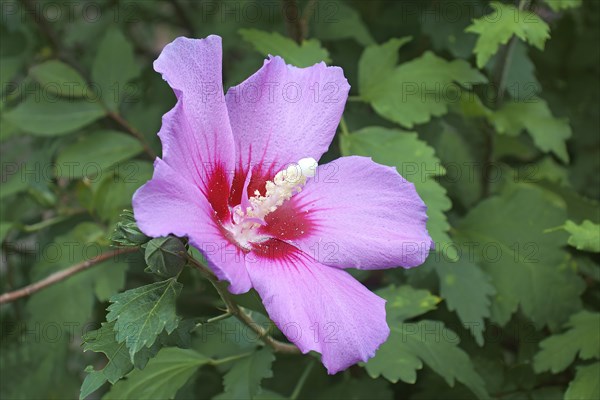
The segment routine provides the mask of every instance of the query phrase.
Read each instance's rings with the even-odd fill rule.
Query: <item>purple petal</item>
[[[317,262],[309,256],[286,243],[274,239],[263,244],[246,258],[246,264],[253,286],[260,295],[270,317],[291,342],[297,345],[302,352],[316,351],[322,353],[322,361],[330,374],[334,374],[360,361],[366,361],[374,355],[377,349],[387,338],[389,334],[385,311],[385,301],[371,292],[343,270],[329,267]]]
[[[344,268],[376,269],[401,266],[412,267],[423,264],[433,243],[426,229],[426,206],[418,195],[413,184],[401,177],[395,169],[375,163],[369,158],[353,156],[343,157],[328,164],[319,166],[316,177],[308,181],[303,191],[295,196],[298,208],[296,213],[309,229],[293,238],[283,237],[324,264]]]
[[[260,70],[239,85],[230,89],[225,95],[238,155],[238,161],[242,167],[262,165],[263,173],[275,165],[274,172],[281,170],[287,163],[294,163],[302,158],[311,157],[318,160],[330,145],[341,117],[350,87],[340,67],[327,67],[323,62],[307,68],[299,68],[287,65],[281,57],[270,57]]]
[[[234,168],[235,152],[234,143],[222,87],[222,61],[221,38],[217,36],[210,36],[205,39],[190,39],[182,37],[178,38],[164,48],[160,56],[154,63],[155,71],[160,72],[173,89],[178,99],[177,105],[163,117],[163,123],[159,133],[163,146],[163,160],[179,172],[182,177],[202,188],[205,195],[209,193],[207,187],[216,170],[225,171],[226,181],[222,183],[228,193],[221,193],[218,208],[226,207],[228,194]]]
[[[208,261],[211,268],[220,279],[225,279],[231,283],[230,290],[234,293],[243,293],[250,289],[251,283],[244,264],[244,254],[227,240],[220,229],[215,212],[210,204],[203,195],[199,187],[181,178],[178,172],[162,160],[157,159],[153,178],[139,189],[135,193],[132,200],[135,218],[140,229],[147,235],[153,237],[165,236],[171,234],[181,237],[187,236],[194,247],[201,251]]]

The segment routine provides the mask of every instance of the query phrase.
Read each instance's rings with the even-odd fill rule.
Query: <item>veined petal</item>
[[[188,237],[191,244],[203,254],[209,262],[209,266],[218,277],[231,283],[230,289],[231,293],[242,293],[250,290],[251,284],[245,267],[244,256],[243,252],[229,241],[220,227],[217,215],[208,201],[203,195],[199,187],[181,178],[180,174],[162,160],[156,159],[154,177],[139,189],[135,193],[132,200],[135,218],[140,229],[147,235],[153,237],[165,236],[172,234],[181,237]]]
[[[413,184],[402,178],[394,168],[380,165],[365,157],[351,156],[338,159],[328,164],[319,166],[316,177],[308,181],[302,192],[296,195],[296,204],[295,214],[305,229],[293,231],[288,229],[285,236],[277,236],[292,243],[324,264],[342,268],[376,269],[395,267],[412,267],[423,264],[433,243],[426,229],[426,207],[417,193]],[[277,209],[272,216],[273,220],[279,218]],[[289,210],[286,219],[294,219]]]
[[[246,257],[246,264],[253,286],[260,295],[270,317],[291,342],[297,345],[302,352],[316,351],[322,354],[322,361],[329,373],[333,374],[361,361],[366,361],[374,355],[377,349],[388,337],[389,329],[386,322],[385,301],[368,290],[345,271],[323,265],[289,244],[272,238],[258,247]]]
[[[227,202],[234,168],[235,152],[233,137],[222,87],[222,61],[221,38],[213,35],[203,39],[178,38],[164,48],[160,56],[154,63],[155,71],[160,72],[173,89],[178,99],[176,106],[163,117],[163,122],[159,134],[163,147],[163,160],[179,172],[179,179],[185,179],[197,185],[205,196],[210,196],[209,186],[217,171],[220,175],[219,193],[213,193],[209,200],[224,218],[228,215]]]
[[[238,179],[238,186],[242,185],[248,165],[253,167],[253,181],[269,178],[290,163],[294,163],[303,158],[310,157],[318,160],[330,145],[341,117],[350,87],[340,67],[327,67],[323,62],[307,68],[299,68],[285,64],[281,57],[272,57],[264,62],[264,66],[240,85],[230,88],[225,96],[236,147],[238,172],[244,175]],[[251,183],[250,188],[259,188],[260,184]]]

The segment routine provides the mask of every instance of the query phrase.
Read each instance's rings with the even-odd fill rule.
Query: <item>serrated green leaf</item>
[[[49,101],[44,95],[37,99],[35,95],[29,97],[15,108],[5,113],[6,120],[18,128],[24,131],[35,135],[46,136],[53,136],[67,134],[85,126],[95,121],[105,115],[105,111],[97,101],[75,100],[70,100],[60,99],[56,101]]]
[[[394,383],[400,380],[409,383],[416,383],[416,371],[422,368],[423,362],[438,374],[444,378],[448,385],[454,386],[456,380],[464,384],[479,398],[489,398],[482,379],[475,370],[468,355],[458,347],[459,339],[455,333],[445,327],[442,322],[425,320],[416,323],[400,323],[389,319],[391,333],[389,338],[378,350],[375,356],[366,363],[367,371],[372,378],[382,376]]]
[[[493,2],[489,5],[495,10],[491,13],[476,20],[464,31],[479,34],[479,37],[474,48],[474,52],[477,56],[477,65],[481,69],[493,55],[498,51],[498,47],[502,44],[507,44],[511,37],[515,35],[522,40],[527,42],[543,51],[545,42],[549,37],[549,27],[539,16],[532,12],[519,9],[511,5]]]
[[[260,390],[260,384],[263,379],[273,377],[273,373],[271,367],[275,357],[270,348],[264,348],[254,352],[249,356],[235,362],[233,366],[224,376],[224,384],[225,392],[214,398],[222,400],[231,399],[252,399]]]
[[[360,44],[366,46],[374,43],[374,40],[362,19],[360,14],[350,6],[341,0],[335,0],[327,3],[327,7],[335,10],[335,15],[331,18],[316,18],[314,29],[314,36],[320,39],[327,40],[337,40],[349,38],[353,38]]]
[[[507,102],[501,109],[494,113],[489,114],[488,118],[500,134],[506,134],[514,136],[520,135],[521,131],[526,130],[534,141],[536,147],[545,152],[552,152],[565,162],[569,162],[569,156],[566,148],[565,141],[571,137],[571,128],[567,120],[553,117],[551,112],[548,106],[544,100],[537,98],[533,98],[526,102]]]
[[[449,226],[444,213],[451,208],[451,203],[444,188],[432,178],[445,174],[445,170],[436,156],[433,149],[424,142],[419,140],[416,133],[378,127],[366,127],[350,135],[341,136],[341,150],[343,155],[358,155],[372,157],[375,162],[396,167],[399,173],[405,178],[415,184],[416,190],[428,207],[427,212],[428,217],[427,226],[428,231],[436,244],[436,250],[444,252],[451,259],[456,259],[457,253],[447,233]]]
[[[124,133],[110,130],[102,130],[82,137],[80,140],[62,149],[58,155],[57,160],[56,172],[58,177],[62,177],[70,179],[75,179],[83,177],[94,179],[106,173],[108,168],[118,163],[126,160],[138,154],[142,151],[142,145],[138,140]]]
[[[88,366],[84,371],[88,373],[85,377],[81,386],[80,391],[79,399],[82,400],[97,390],[108,381],[101,371],[95,371],[92,366]]]
[[[89,89],[86,81],[77,71],[68,65],[58,60],[51,60],[38,64],[31,68],[29,72],[32,77],[42,85],[43,90],[64,97],[85,97]]]
[[[109,312],[106,317],[108,322],[116,321],[115,326],[116,338],[119,343],[125,342],[130,354],[130,359],[133,360],[136,353],[145,347],[150,347],[156,340],[159,334],[164,330],[168,333],[173,332],[180,322],[175,309],[175,302],[182,286],[176,279],[172,278],[167,280],[129,290],[114,296],[110,299],[111,305],[107,308]]]
[[[210,363],[211,359],[191,349],[182,349],[174,347],[161,349],[156,356],[150,360],[142,371],[136,369],[127,375],[127,379],[117,382],[103,398],[107,400],[113,399],[117,400],[128,399],[173,399],[178,391],[201,366]]]
[[[124,376],[134,368],[129,356],[128,350],[124,343],[118,343],[115,336],[115,321],[108,323],[102,323],[101,328],[93,331],[87,332],[83,337],[83,352],[87,351],[100,352],[105,354],[108,360],[103,369],[99,371],[104,377],[108,381],[113,384]]]
[[[256,50],[264,56],[275,55],[282,57],[287,63],[299,67],[308,67],[313,65],[322,61],[330,62],[328,51],[322,47],[320,42],[315,39],[305,40],[299,45],[291,39],[285,37],[276,32],[266,32],[254,29],[240,29],[239,33],[244,40],[252,44]]]
[[[556,12],[572,8],[580,7],[582,3],[582,0],[545,0],[545,3],[549,5],[552,10],[556,11]]]
[[[397,287],[392,285],[385,288],[377,290],[376,294],[387,300],[386,306],[387,318],[393,320],[403,321],[425,313],[436,308],[441,299],[426,290],[415,289],[408,285]]]
[[[600,376],[600,362],[598,362],[593,364],[585,366],[580,366],[577,368],[577,372],[574,379],[570,382],[564,397],[564,400],[597,400],[600,396],[600,381],[598,377]]]
[[[567,253],[562,246],[564,239],[560,232],[544,233],[546,229],[560,225],[566,218],[565,206],[561,199],[551,193],[537,187],[520,184],[502,194],[483,201],[470,211],[462,222],[456,227],[457,233],[455,240],[461,243],[463,256],[475,260],[491,277],[497,292],[492,305],[492,320],[502,325],[506,323],[519,306],[538,328],[548,324],[553,329],[563,324],[572,312],[576,311],[582,306],[579,297],[584,288],[584,284],[574,271],[566,268]]]
[[[477,266],[465,260],[453,263],[447,262],[443,259],[433,263],[440,282],[440,294],[445,300],[450,311],[455,311],[463,324],[473,335],[480,346],[484,344],[483,332],[485,328],[484,318],[488,318],[490,314],[491,298],[496,292],[489,276]]]
[[[406,43],[407,39],[393,39],[382,45],[367,46],[359,62],[359,89],[361,98],[370,103],[377,113],[390,120],[410,128],[416,124],[428,122],[432,116],[441,116],[448,112],[448,104],[458,102],[461,96],[461,87],[469,89],[475,84],[488,82],[486,78],[478,71],[470,67],[468,63],[462,60],[447,61],[428,51],[418,58],[393,68],[398,59],[397,52],[399,47]]]
[[[549,371],[556,373],[563,371],[574,361],[578,354],[580,359],[585,360],[593,358],[600,359],[600,342],[598,339],[600,336],[600,313],[585,311],[581,311],[571,317],[565,327],[570,329],[564,333],[551,336],[543,340],[540,344],[541,349],[536,355],[534,359],[534,368],[537,373]]]
[[[348,379],[330,386],[329,385],[322,391],[310,397],[317,400],[371,400],[375,399],[380,400],[392,400],[394,397],[391,387],[385,380],[381,379],[374,380],[366,376],[362,376],[364,377]]]
[[[127,87],[129,81],[139,76],[140,72],[140,68],[136,65],[135,60],[133,47],[117,27],[109,29],[101,40],[92,67],[92,80],[95,85],[98,85],[100,98],[109,110],[113,111],[117,111],[119,106],[124,100],[125,95],[133,91]]]
[[[568,219],[564,226],[564,230],[570,233],[570,237],[568,239],[568,244],[579,250],[600,253],[600,224],[595,224],[588,220],[585,220],[579,225]]]
[[[163,277],[171,277],[176,276],[187,262],[185,257],[186,249],[180,239],[171,236],[152,239],[147,243],[145,251],[145,261],[148,266],[146,271],[151,272]]]

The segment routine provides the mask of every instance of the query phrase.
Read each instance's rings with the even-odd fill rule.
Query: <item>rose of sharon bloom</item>
[[[315,351],[322,354],[322,362],[331,374],[370,358],[389,335],[384,300],[371,292],[349,274],[344,268],[375,269],[418,266],[425,261],[432,243],[426,228],[426,207],[411,184],[401,177],[394,168],[380,165],[365,157],[343,157],[328,164],[317,166],[317,162],[330,145],[341,117],[350,87],[341,69],[320,63],[308,68],[289,66],[281,57],[270,57],[256,73],[224,95],[222,89],[222,53],[220,36],[210,36],[205,39],[178,38],[165,47],[154,66],[176,93],[177,103],[163,118],[159,134],[163,147],[163,158],[156,160],[153,178],[138,190],[133,197],[134,214],[140,228],[147,236],[156,237],[171,234],[189,239],[189,243],[201,252],[218,278],[230,282],[229,290],[236,295],[254,288],[258,292],[270,317],[286,336],[304,353]]]

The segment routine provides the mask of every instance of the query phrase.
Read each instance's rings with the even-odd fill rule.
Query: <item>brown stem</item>
[[[300,16],[300,10],[296,0],[283,0],[283,17],[286,23],[287,28],[289,36],[293,39],[299,44],[301,44],[304,36],[303,31],[302,20]]]
[[[20,298],[26,297],[72,276],[104,261],[122,254],[131,253],[137,250],[137,248],[123,248],[107,253],[101,255],[92,259],[87,260],[63,270],[54,273],[39,281],[17,290],[11,292],[5,293],[0,296],[0,304],[12,302]]]
[[[226,312],[234,316],[239,320],[246,325],[266,344],[272,348],[275,352],[293,354],[300,354],[300,350],[294,345],[281,342],[269,335],[267,330],[254,321],[250,316],[239,307],[227,289],[220,283],[215,275],[204,265],[190,255],[186,253],[186,256],[190,263],[200,271],[211,283],[214,286],[227,308]]]
[[[111,111],[107,111],[107,116],[121,126],[125,130],[140,141],[143,147],[145,153],[153,160],[158,156],[151,147],[150,147],[142,133],[140,132],[127,121],[119,114],[116,112]]]

